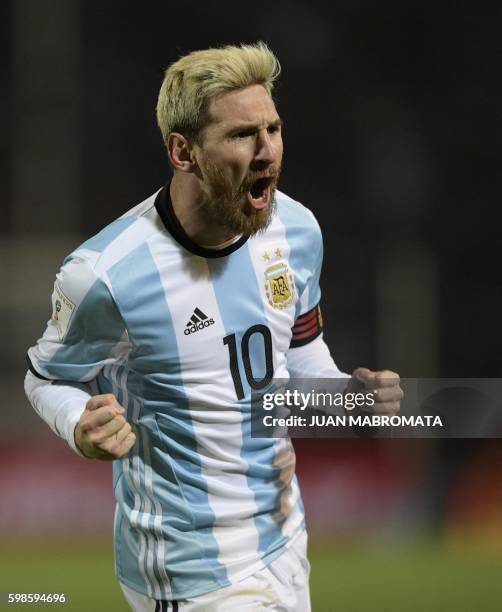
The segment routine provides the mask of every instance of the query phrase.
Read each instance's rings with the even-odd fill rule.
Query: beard
[[[240,234],[251,236],[263,231],[268,227],[276,209],[275,193],[280,173],[280,166],[274,165],[261,172],[250,172],[239,186],[235,186],[230,177],[226,176],[222,169],[206,158],[204,162],[204,171],[208,188],[201,214],[205,215],[206,222],[218,225],[234,235]],[[265,208],[257,209],[250,204],[247,194],[259,178],[274,177],[270,185],[270,202]]]

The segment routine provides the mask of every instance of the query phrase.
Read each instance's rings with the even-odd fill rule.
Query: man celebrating
[[[310,611],[303,505],[294,471],[296,457],[289,439],[257,439],[251,437],[251,391],[265,389],[275,377],[346,377],[348,387],[378,389],[374,412],[394,414],[402,395],[397,374],[358,369],[351,378],[339,372],[322,338],[319,279],[322,255],[321,232],[311,212],[276,189],[282,161],[281,121],[270,93],[281,67],[268,47],[261,43],[197,51],[182,58],[167,69],[157,104],[157,117],[173,172],[172,181],[75,250],[65,261],[57,276],[53,296],[53,315],[42,338],[30,350],[25,389],[34,408],[82,457],[114,460],[116,572],[132,610],[233,610],[252,605],[252,609]]]

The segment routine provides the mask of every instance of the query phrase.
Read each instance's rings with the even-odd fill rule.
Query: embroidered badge
[[[57,328],[60,340],[63,340],[66,333],[75,308],[75,304],[69,300],[61,290],[56,282],[54,286],[54,291],[52,295],[52,307],[53,305],[52,320]]]
[[[265,273],[265,288],[269,304],[273,307],[279,309],[283,309],[289,306],[293,302],[294,288],[294,279],[285,262],[278,262],[266,268]]]

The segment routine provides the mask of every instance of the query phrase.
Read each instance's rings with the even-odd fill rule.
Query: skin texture
[[[279,176],[283,155],[282,124],[272,99],[262,85],[253,85],[244,89],[223,94],[209,102],[209,119],[196,144],[180,133],[171,133],[166,142],[169,159],[174,171],[170,192],[175,213],[184,230],[194,242],[207,246],[217,246],[241,234],[252,235],[266,229],[273,214],[275,205],[273,196]],[[124,415],[124,410],[113,395],[96,395],[89,400],[75,430],[75,442],[86,457],[104,460],[114,460],[126,455],[135,443],[136,437]],[[347,391],[376,390],[374,406],[367,410],[371,413],[393,415],[398,413],[403,395],[398,374],[387,370],[375,372],[365,368],[357,368],[347,386]],[[269,192],[262,202],[258,202],[249,197],[249,191],[256,180],[263,177],[269,178]]]
[[[403,398],[404,394],[400,386],[400,378],[398,374],[390,370],[374,371],[361,367],[354,371],[346,389],[347,392],[358,392],[373,391],[375,402],[373,406],[359,410],[361,413],[393,416],[398,414],[400,410],[400,403]]]
[[[128,453],[136,441],[136,437],[124,416],[125,411],[112,394],[93,396],[87,403],[84,411],[75,429],[74,435],[76,444],[83,454],[88,458],[104,460],[112,460],[120,458]]]

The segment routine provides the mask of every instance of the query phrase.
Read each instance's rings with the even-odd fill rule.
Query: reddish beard
[[[209,160],[205,160],[204,169],[208,189],[206,193],[206,201],[203,210],[209,223],[216,223],[235,235],[240,234],[251,236],[266,229],[269,225],[276,208],[275,193],[281,168],[275,165],[262,172],[250,172],[239,186],[235,187],[230,178],[217,166]],[[271,176],[275,177],[270,186],[271,197],[269,206],[258,210],[251,206],[248,200],[247,194],[257,179]]]

